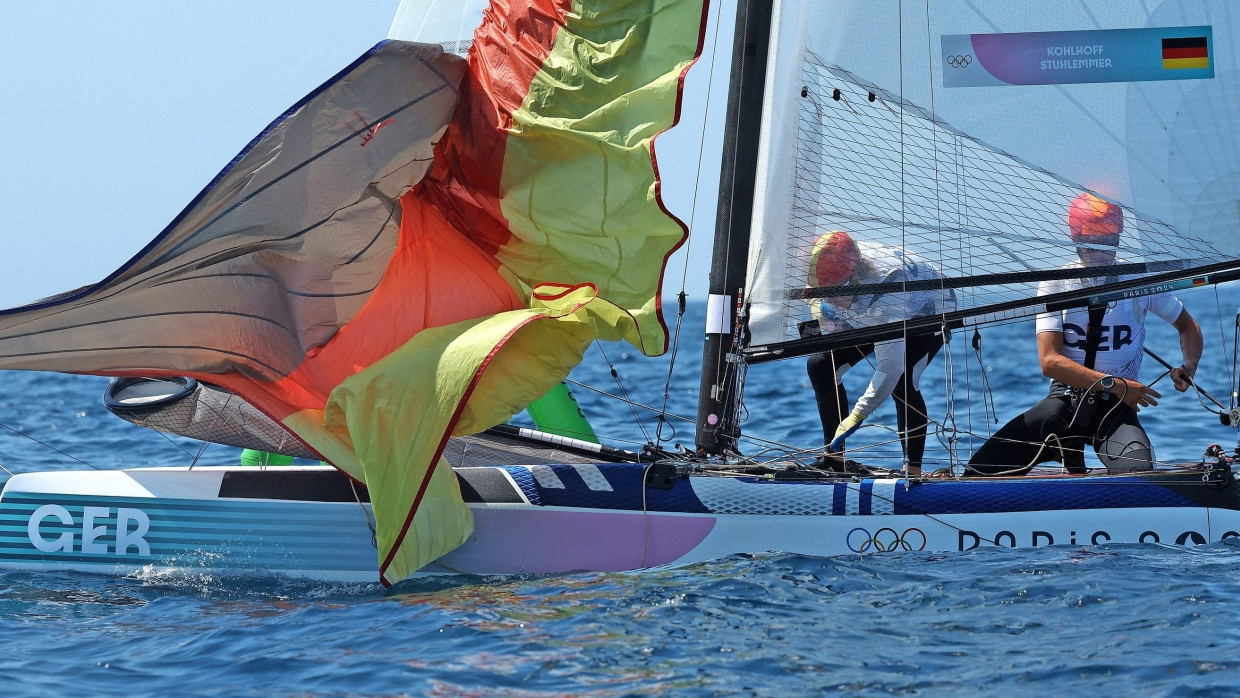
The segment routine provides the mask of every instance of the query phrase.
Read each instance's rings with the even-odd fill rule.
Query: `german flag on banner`
[[[1162,60],[1164,69],[1209,68],[1210,64],[1209,51],[1207,37],[1203,36],[1198,37],[1162,38]]]

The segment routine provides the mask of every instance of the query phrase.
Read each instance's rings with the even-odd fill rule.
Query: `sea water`
[[[822,558],[771,552],[629,573],[584,573],[537,578],[471,577],[408,581],[386,590],[377,584],[322,584],[271,577],[238,579],[154,571],[118,578],[66,573],[0,573],[0,696],[130,695],[689,695],[902,694],[925,695],[1196,695],[1240,692],[1240,546],[1221,543],[1194,548],[1154,545],[1060,546],[1036,549],[981,549],[962,554],[912,553]],[[157,434],[112,417],[100,403],[106,379],[34,373],[0,372],[0,464],[14,472],[43,470],[237,462],[238,450]],[[676,418],[694,415],[704,307],[690,304],[674,358],[646,359],[624,344],[591,349],[572,386],[599,434],[615,446],[633,448],[657,438],[664,447],[693,446],[692,426]],[[971,330],[959,332],[922,380],[932,418],[952,416],[956,429],[932,438],[927,452],[935,467],[947,466],[996,427],[987,399],[1003,422],[1044,395],[1030,320],[982,331],[980,357],[973,352]],[[774,442],[812,450],[822,438],[802,359],[751,367],[746,385],[746,432],[770,441],[744,440],[741,449],[758,457]],[[1155,384],[1166,399],[1141,415],[1161,460],[1197,461],[1211,442],[1234,448],[1238,431],[1222,425],[1195,395],[1175,393],[1165,378]],[[1238,292],[1226,288],[1185,297],[1205,332],[1207,348],[1199,376],[1203,388],[1228,404]],[[859,460],[896,457],[883,445],[895,415],[888,405],[849,441]],[[1178,365],[1179,350],[1174,330],[1152,318],[1148,347]],[[673,415],[661,423],[642,407],[623,405],[585,385]],[[852,398],[862,389],[869,373],[862,369],[846,381]],[[1148,358],[1141,377],[1152,382],[1163,370]]]

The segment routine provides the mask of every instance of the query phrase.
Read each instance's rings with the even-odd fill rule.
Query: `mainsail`
[[[872,292],[913,293],[922,288],[819,288],[807,281],[808,258],[820,234],[844,229],[858,239],[901,247],[931,261],[946,278],[931,285],[954,290],[959,311],[939,318],[894,318],[890,325],[866,328],[869,339],[906,332],[910,322],[928,324],[1007,319],[1039,311],[1038,282],[1068,274],[1136,274],[1165,282],[1236,267],[1240,256],[1240,135],[1229,125],[1240,121],[1240,69],[1230,48],[1240,35],[1240,16],[1225,2],[1038,3],[941,0],[928,3],[779,1],[776,7],[748,283],[753,361],[800,355],[859,340],[845,330],[806,338],[807,306],[833,296]],[[1068,208],[1081,191],[1121,206],[1124,220],[1117,267],[1091,273],[1063,269],[1077,254],[1067,232]],[[1163,62],[1185,40],[1201,46],[1192,66]],[[960,77],[965,69],[985,75]]]
[[[454,476],[439,458],[449,435],[476,432],[503,421],[562,380],[594,338],[626,339],[649,355],[663,352],[667,342],[658,296],[663,263],[687,233],[660,207],[652,139],[675,122],[681,77],[700,49],[704,8],[701,0],[598,2],[493,3],[474,32],[467,61],[435,46],[385,41],[271,124],[143,251],[102,283],[0,314],[0,367],[120,375],[187,375],[234,392],[298,435],[308,446],[369,487],[377,524],[381,579],[394,583],[468,538],[471,524]]]

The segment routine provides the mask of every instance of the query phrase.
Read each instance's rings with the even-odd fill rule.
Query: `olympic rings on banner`
[[[877,552],[886,552],[924,550],[927,540],[924,532],[917,528],[911,527],[900,533],[889,527],[880,528],[872,535],[866,528],[856,527],[849,532],[846,539],[847,544],[851,551],[858,553]]]
[[[972,60],[972,56],[968,54],[961,55],[954,55],[946,57],[949,65],[954,68],[964,68],[971,64]]]

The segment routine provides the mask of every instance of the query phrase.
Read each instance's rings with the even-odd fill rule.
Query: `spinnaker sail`
[[[354,479],[367,484],[375,512],[381,579],[396,582],[466,540],[472,523],[451,470],[439,458],[449,436],[476,432],[508,419],[564,378],[594,338],[627,339],[646,354],[661,354],[668,344],[658,296],[663,264],[687,233],[660,205],[652,139],[676,121],[682,75],[700,50],[704,13],[702,0],[599,2],[492,3],[474,33],[467,60],[424,43],[384,42],[271,124],[142,253],[101,283],[0,314],[0,367],[116,375],[188,376],[222,387],[261,409]]]

